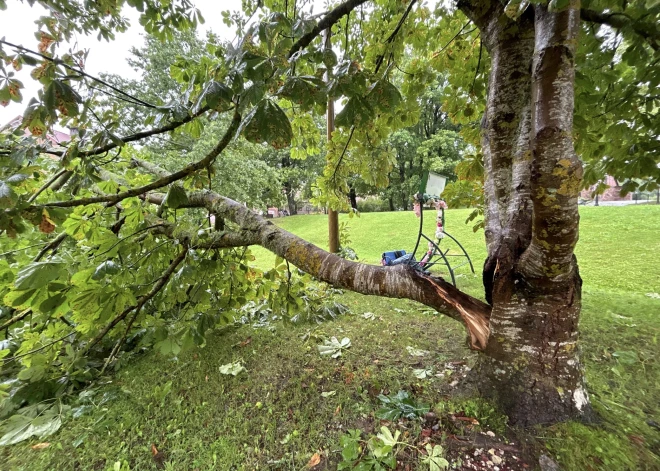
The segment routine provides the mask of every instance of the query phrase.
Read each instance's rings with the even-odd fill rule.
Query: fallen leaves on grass
[[[425,350],[418,349],[407,345],[406,350],[408,351],[409,355],[419,357],[426,356],[429,352]]]
[[[430,368],[428,369],[422,368],[420,369],[413,369],[413,373],[416,378],[421,379],[425,379],[432,375],[434,371]]]
[[[222,365],[219,368],[220,373],[224,375],[229,375],[236,376],[247,369],[240,362],[235,362]]]
[[[342,355],[342,351],[343,351],[351,347],[351,342],[349,338],[345,337],[340,341],[335,337],[331,337],[331,339],[324,342],[324,344],[317,346],[318,350],[321,355],[329,355],[333,358],[338,358]]]
[[[321,459],[321,455],[318,453],[314,453],[311,458],[307,464],[308,469],[309,468],[312,468],[316,466],[320,463]]]

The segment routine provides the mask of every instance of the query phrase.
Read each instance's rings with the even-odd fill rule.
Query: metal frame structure
[[[456,238],[444,230],[444,208],[440,209],[442,213],[443,234],[454,242],[459,248],[461,253],[454,254],[450,254],[451,246],[443,251],[436,242],[424,234],[424,204],[430,201],[440,201],[440,195],[427,195],[426,192],[428,183],[433,179],[444,178],[440,175],[428,171],[423,174],[419,193],[415,194],[415,199],[420,205],[420,220],[418,236],[413,252],[408,264],[417,269],[424,271],[433,266],[446,266],[451,278],[452,284],[456,287],[455,270],[468,263],[473,275],[475,272],[471,259],[462,245]],[[422,238],[429,242],[428,243],[432,244],[433,252],[426,262],[416,261],[415,257],[419,248]],[[449,257],[455,257],[467,259],[455,267],[451,265]],[[440,192],[444,189],[444,183],[442,183]]]

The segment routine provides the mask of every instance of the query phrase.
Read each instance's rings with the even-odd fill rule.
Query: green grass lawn
[[[602,420],[593,426],[571,423],[523,431],[507,428],[506,417],[456,384],[477,356],[467,349],[462,326],[415,303],[345,293],[337,298],[351,308],[351,313],[320,325],[275,325],[273,330],[246,326],[225,328],[212,334],[205,347],[173,359],[149,352],[95,388],[82,417],[68,421],[58,433],[46,439],[50,446],[34,450],[35,441],[0,449],[0,470],[197,470],[303,470],[316,452],[322,459],[314,469],[335,469],[341,458],[340,438],[349,428],[371,433],[382,425],[373,415],[380,405],[376,395],[405,389],[419,401],[428,403],[440,420],[438,431],[417,420],[389,424],[390,429],[402,431],[401,441],[418,446],[425,440],[443,444],[450,462],[475,450],[453,438],[492,430],[498,439],[513,440],[518,451],[506,453],[503,469],[534,469],[541,452],[555,458],[564,470],[660,470],[660,368],[658,364],[660,300],[647,294],[660,293],[660,206],[581,208],[581,237],[577,253],[584,284],[582,347],[591,399]],[[363,262],[378,263],[383,250],[413,249],[418,221],[411,212],[365,214],[349,220],[351,243]],[[458,286],[480,296],[479,271],[485,255],[482,230],[476,234],[464,223],[468,210],[448,210],[446,228],[462,242],[474,260],[477,276],[462,268]],[[326,216],[296,216],[276,221],[279,225],[323,247],[326,241]],[[319,356],[314,339],[325,336],[350,337],[353,346],[337,360]],[[401,469],[424,469],[415,450],[408,447],[397,456]],[[239,359],[248,370],[235,377],[220,375],[219,366]],[[274,256],[255,248],[256,263],[267,268]],[[443,375],[418,380],[413,369],[430,369]],[[424,357],[411,356],[405,347],[429,351]],[[431,233],[434,218],[428,213],[428,226]],[[367,311],[375,314],[374,319],[361,317]],[[160,452],[153,458],[152,445]]]

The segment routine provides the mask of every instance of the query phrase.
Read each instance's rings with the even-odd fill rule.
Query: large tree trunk
[[[581,281],[573,252],[578,234],[577,196],[582,167],[573,149],[572,134],[574,52],[579,26],[579,2],[574,2],[563,12],[551,13],[541,6],[531,9],[515,22],[505,16],[500,2],[493,1],[486,9],[481,1],[476,9],[469,1],[459,5],[480,28],[491,57],[488,101],[482,125],[482,145],[484,153],[486,221],[485,228],[488,256],[484,266],[484,284],[487,301],[492,304],[489,342],[474,371],[481,393],[495,400],[516,424],[552,423],[572,418],[588,418],[591,414],[578,349],[578,323],[581,305]]]
[[[357,210],[357,197],[355,189],[351,186],[349,193],[349,199],[350,205],[352,209]]]
[[[548,282],[543,286],[536,282],[529,283],[521,276],[516,277],[514,291],[507,300],[496,300],[491,315],[490,326],[491,332],[487,346],[480,358],[476,371],[478,375],[479,387],[482,394],[495,400],[509,416],[512,424],[523,425],[555,422],[578,417],[589,418],[591,410],[585,388],[578,347],[578,322],[581,305],[581,280],[576,267],[569,280],[560,283]]]
[[[291,184],[287,181],[284,185],[285,192],[287,200],[287,204],[288,210],[290,215],[297,215],[297,205],[295,199],[295,192]]]

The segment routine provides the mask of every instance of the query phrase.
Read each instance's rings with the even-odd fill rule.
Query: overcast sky
[[[119,74],[125,77],[134,77],[138,75],[125,63],[131,46],[139,47],[144,44],[143,29],[138,23],[139,13],[135,10],[128,8],[122,14],[130,19],[131,27],[124,33],[117,35],[115,40],[109,43],[104,41],[99,42],[95,36],[80,36],[76,38],[79,48],[89,48],[90,52],[87,60],[86,71],[94,76],[102,72],[109,72]],[[33,23],[41,16],[47,15],[47,11],[37,4],[33,7],[18,0],[8,0],[7,10],[0,12],[0,36],[8,41],[37,51],[38,42],[34,36],[37,26]],[[206,23],[198,28],[201,38],[209,28],[222,37],[230,39],[234,38],[235,32],[221,22],[221,10],[241,10],[241,0],[196,0],[195,4],[201,11]],[[39,85],[28,75],[31,68],[25,67],[17,76],[26,87],[23,93],[23,103],[18,104],[12,102],[6,107],[0,107],[0,127],[18,115],[21,115],[30,98],[35,95]],[[58,51],[66,51],[69,47],[62,47]]]

